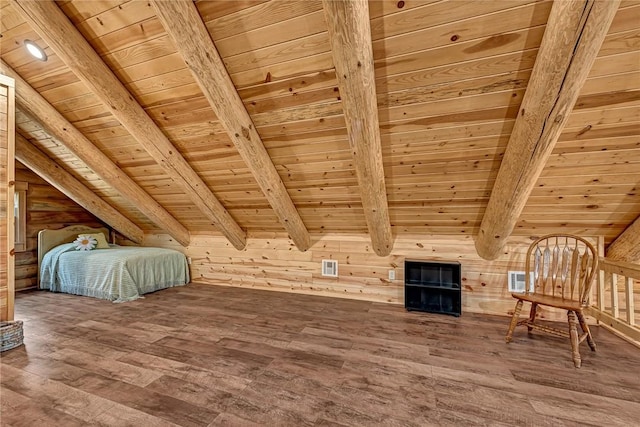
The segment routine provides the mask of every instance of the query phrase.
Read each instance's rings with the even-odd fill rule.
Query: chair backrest
[[[593,245],[583,238],[568,234],[552,234],[541,237],[531,244],[527,253],[526,264],[526,277],[533,279],[534,289],[530,290],[527,285],[525,293],[533,293],[559,297],[568,300],[578,301],[585,307],[588,303],[590,289],[598,270],[598,257],[597,252]]]

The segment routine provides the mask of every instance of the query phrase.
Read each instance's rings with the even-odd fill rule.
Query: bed
[[[57,230],[41,230],[38,235],[38,288],[47,290],[94,297],[119,302],[131,301],[140,298],[144,294],[171,287],[184,285],[189,282],[188,264],[185,255],[175,250],[161,248],[122,246],[105,243],[108,248],[83,251],[76,250],[76,246],[73,242],[81,234],[92,234],[103,233],[107,238],[110,231],[106,228],[92,228],[84,226],[71,226]]]

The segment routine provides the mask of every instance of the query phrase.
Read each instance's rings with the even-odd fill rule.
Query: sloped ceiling
[[[515,0],[482,2],[476,1],[370,1],[369,6],[382,151],[392,233],[476,234],[536,58],[551,8],[550,1]],[[321,1],[201,1],[195,2],[236,88],[307,230],[311,233],[367,232],[322,5]],[[568,122],[517,223],[514,234],[537,235],[560,230],[585,235],[603,235],[609,243],[640,215],[640,27],[640,1],[622,2]],[[151,7],[146,1],[60,1],[56,3],[240,225],[249,233],[286,231],[247,166],[232,143]],[[0,10],[0,57],[193,234],[218,232],[192,201],[24,20],[11,3],[4,1]],[[18,132],[146,232],[161,231],[130,202],[119,195],[39,125],[22,114],[17,117]],[[24,50],[24,39],[35,40],[50,55],[47,62],[36,61]]]

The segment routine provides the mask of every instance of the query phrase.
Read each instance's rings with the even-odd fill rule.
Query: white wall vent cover
[[[322,260],[322,276],[331,277],[338,277],[338,261],[336,260]]]
[[[525,272],[521,271],[508,271],[508,288],[509,292],[521,293],[525,293]],[[529,292],[534,292],[534,285],[533,274],[531,271],[530,275],[529,286]]]

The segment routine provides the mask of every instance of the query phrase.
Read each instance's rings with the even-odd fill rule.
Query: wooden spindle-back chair
[[[582,237],[566,234],[551,234],[535,240],[528,249],[525,267],[525,293],[511,293],[517,301],[506,338],[507,343],[511,341],[515,326],[526,325],[529,331],[535,329],[570,339],[574,366],[579,368],[582,364],[578,345],[586,340],[591,349],[595,352],[596,346],[584,317],[583,311],[588,305],[590,290],[598,270],[598,255],[593,245]],[[569,327],[568,331],[536,323],[536,313],[539,305],[542,305],[567,310]],[[530,302],[531,306],[529,318],[524,320],[518,320],[524,300]],[[578,323],[583,333],[578,332]]]

